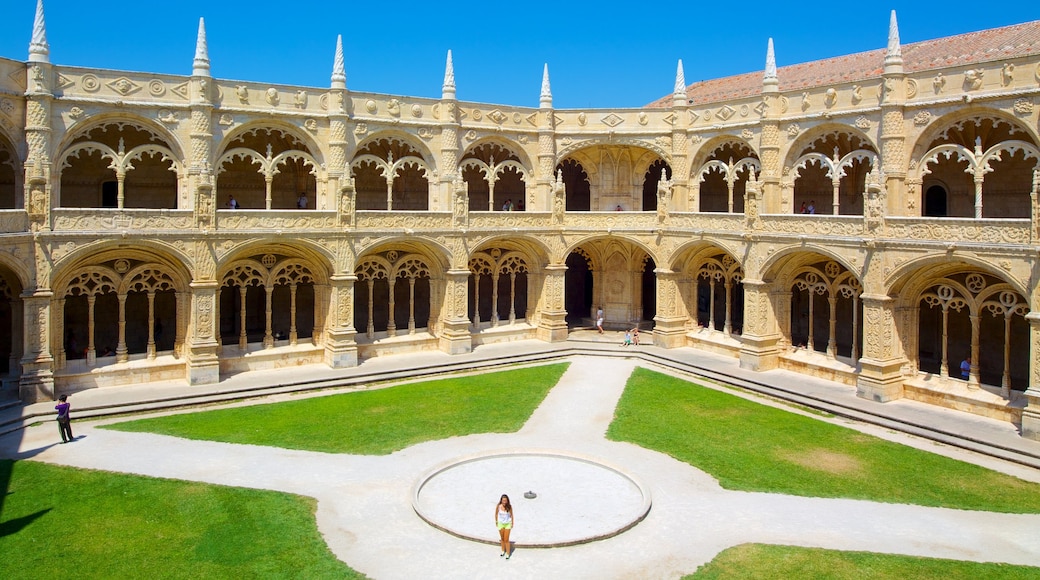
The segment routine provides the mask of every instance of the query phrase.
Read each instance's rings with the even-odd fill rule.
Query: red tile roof
[[[910,73],[926,70],[1040,54],[1040,20],[1026,23],[902,45],[901,49],[905,72]],[[857,81],[881,77],[886,48],[781,67],[777,74],[781,91],[799,90],[816,86]],[[751,73],[697,82],[688,86],[686,90],[691,104],[697,105],[741,98],[759,94],[762,89],[763,70]],[[672,105],[672,94],[646,105],[650,108],[666,108]]]

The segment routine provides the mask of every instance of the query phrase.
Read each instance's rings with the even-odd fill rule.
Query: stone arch
[[[186,171],[180,146],[173,135],[150,121],[133,116],[121,117],[110,116],[100,120],[92,120],[68,134],[55,158],[58,204],[63,207],[78,207],[175,209],[187,203],[184,182]]]
[[[851,272],[859,272],[860,268],[846,257],[830,248],[819,244],[808,243],[806,244],[790,245],[780,248],[766,259],[760,269],[762,280],[769,282],[775,282],[787,285],[790,281],[790,273],[795,268],[803,264],[811,255],[816,254],[825,259],[837,262],[842,268]],[[862,276],[857,274],[858,279]]]
[[[214,165],[216,179],[215,196],[227,198],[223,206],[234,209],[314,209],[326,178],[320,147],[308,134],[292,124],[273,120],[261,122],[247,123],[222,139]],[[306,199],[305,208],[298,205],[299,199]]]
[[[1010,133],[1014,139],[1026,141],[1035,145],[1040,142],[1040,136],[1035,128],[1002,110],[973,104],[971,107],[959,108],[943,115],[929,119],[928,123],[918,134],[913,143],[908,143],[909,161],[919,163],[925,152],[932,148],[933,142],[942,138],[952,127],[980,119],[989,119],[1005,123],[1013,129]],[[912,166],[907,170],[914,170]]]
[[[495,234],[477,240],[473,246],[475,251],[496,246],[520,251],[535,261],[534,266],[540,269],[553,258],[551,249],[543,239],[528,235],[515,235]]]
[[[291,140],[304,147],[290,146],[281,148],[280,150],[296,149],[305,151],[315,158],[319,164],[325,163],[327,156],[321,146],[321,142],[300,127],[292,123],[273,118],[265,118],[246,122],[223,135],[215,150],[217,153],[214,159],[218,159],[226,152],[239,146],[236,142],[248,143],[250,140],[247,135],[259,138],[259,133],[264,132],[270,135],[273,131],[277,131],[292,138]],[[261,147],[258,151],[264,152],[267,147]]]
[[[808,213],[839,215],[862,215],[864,207],[863,195],[867,175],[875,164],[879,163],[877,157],[878,147],[871,137],[855,127],[833,123],[827,123],[807,131],[793,142],[787,152],[784,165],[785,200],[789,198],[794,213]]]
[[[316,277],[316,284],[327,284],[333,270],[336,257],[332,250],[322,245],[309,240],[301,239],[295,239],[291,241],[276,241],[261,239],[255,239],[237,245],[224,252],[220,257],[217,264],[217,273],[225,271],[231,263],[252,256],[267,254],[283,255],[288,259],[303,260],[313,266],[312,272]]]
[[[751,176],[751,171],[761,174],[761,163],[756,150],[747,141],[731,136],[722,136],[709,141],[714,144],[711,148],[703,147],[698,151],[698,163],[691,166],[690,178],[695,210],[735,213],[743,213],[746,183]]]
[[[39,281],[36,278],[37,273],[34,269],[30,271],[31,262],[10,253],[4,252],[0,254],[0,273],[4,270],[9,270],[15,279],[10,282],[16,282],[20,289],[27,289],[39,285]]]
[[[1003,397],[1010,398],[1012,390],[1024,390],[1028,385],[1030,360],[1029,351],[1029,324],[1025,317],[1030,311],[1029,295],[1020,291],[1020,285],[989,269],[984,269],[963,260],[941,262],[921,260],[918,269],[902,271],[902,290],[898,294],[902,318],[899,323],[912,376],[936,376],[941,381],[957,378],[964,380],[969,390],[978,388],[980,384],[998,386]]]
[[[921,207],[925,205],[927,192],[938,185],[946,192],[947,217],[1023,218],[1031,216],[1031,201],[1029,197],[1033,184],[1033,172],[1040,169],[1040,149],[1031,128],[1003,112],[983,109],[944,116],[928,127],[914,144],[908,177],[908,195],[920,199]]]
[[[530,173],[534,171],[534,164],[525,148],[517,142],[504,136],[486,136],[478,139],[467,146],[460,159],[464,158],[467,153],[484,145],[491,144],[496,145],[507,150],[511,153],[516,156],[518,162]]]
[[[9,267],[5,260],[0,261],[0,376],[16,377],[21,374],[20,362],[23,354],[24,328],[24,311],[22,295],[26,287],[21,280],[21,274]],[[36,332],[40,329],[30,328],[30,332]]]
[[[187,292],[192,278],[189,266],[192,260],[178,249],[155,241],[141,240],[136,241],[133,247],[127,247],[114,240],[93,242],[80,247],[72,252],[55,260],[51,270],[50,280],[41,280],[57,294],[79,270],[103,263],[114,262],[122,258],[129,260],[133,263],[158,264],[171,273],[180,291]]]
[[[355,181],[356,202],[358,210],[427,210],[430,206],[430,199],[434,191],[438,172],[432,155],[424,143],[407,134],[395,131],[388,131],[375,134],[359,143],[349,164],[349,170]]]
[[[808,247],[790,247],[776,253],[763,268],[763,277],[771,286],[774,294],[778,325],[782,336],[782,343],[793,347],[795,352],[820,353],[828,358],[855,367],[862,352],[863,328],[862,300],[863,284],[857,269],[824,248]]]
[[[253,248],[249,253],[240,248],[233,259],[226,261],[219,270],[220,290],[218,312],[219,335],[221,344],[237,344],[242,351],[248,350],[250,343],[261,343],[264,349],[274,348],[281,340],[292,346],[296,346],[299,338],[310,338],[313,345],[319,344],[328,295],[328,264],[307,253],[289,248],[268,245]]]
[[[175,133],[153,119],[127,111],[121,111],[112,113],[102,113],[77,122],[66,130],[55,147],[55,151],[63,151],[73,144],[80,141],[89,140],[89,135],[97,129],[102,128],[106,134],[109,127],[116,127],[118,131],[124,126],[131,126],[136,127],[150,134],[152,142],[158,141],[165,144],[171,151],[174,157],[183,164],[187,158],[186,149]],[[115,141],[105,142],[115,149]]]
[[[588,173],[578,160],[568,158],[560,161],[554,168],[554,174],[561,176],[564,184],[566,200],[566,211],[591,211],[591,187]]]
[[[525,211],[526,207],[527,186],[533,179],[532,169],[524,151],[508,141],[502,139],[488,138],[471,144],[462,155],[459,162],[459,172],[468,185],[469,204],[470,211],[490,211],[511,206],[511,210]]]
[[[56,268],[53,285],[54,295],[52,302],[52,351],[56,356],[56,368],[63,369],[68,359],[82,359],[87,367],[100,363],[126,362],[131,356],[140,354],[153,361],[161,351],[177,356],[183,348],[187,331],[188,285],[191,277],[183,263],[147,248],[122,248],[106,243],[97,252],[82,248]],[[78,367],[72,372],[82,372]]]
[[[520,320],[530,320],[541,293],[541,283],[544,273],[544,264],[548,263],[548,250],[538,239],[527,237],[515,238],[504,236],[493,236],[478,242],[470,256],[469,263],[470,275],[468,284],[470,301],[468,315],[474,331],[479,332],[482,327],[497,327],[502,319],[511,325]]]
[[[355,284],[355,328],[364,329],[364,336],[370,341],[397,336],[399,328],[406,328],[409,336],[424,330],[434,336],[436,331],[436,316],[442,300],[443,270],[438,271],[439,264],[427,254],[385,246],[359,255],[354,272],[357,277]]]
[[[20,155],[13,141],[9,139],[5,131],[0,130],[0,209],[12,209],[24,207],[24,192],[22,188],[22,183],[24,174]]]
[[[725,247],[708,241],[702,241],[686,248],[673,257],[671,270],[680,275],[680,293],[688,318],[687,329],[705,328],[709,333],[720,331],[726,336],[741,334],[744,320],[743,281],[745,274],[741,261]]]
[[[575,324],[581,322],[601,308],[604,312],[604,324],[609,327],[630,328],[642,322],[648,311],[652,313],[656,308],[656,293],[653,288],[656,265],[660,262],[652,249],[638,240],[617,236],[593,235],[571,242],[566,253],[568,269],[565,284],[565,304],[568,320]],[[580,271],[571,267],[584,265]]]
[[[944,277],[949,274],[967,270],[979,271],[1007,283],[1017,292],[1026,297],[1030,296],[1027,286],[1017,279],[1009,276],[994,264],[971,254],[958,252],[948,253],[934,253],[908,260],[897,267],[885,277],[885,286],[888,290],[888,295],[900,301],[900,306],[909,306],[913,302],[901,302],[920,293],[930,278]]]
[[[585,172],[588,178],[590,195],[590,210],[595,211],[610,211],[619,206],[626,211],[636,210],[642,212],[642,193],[647,171],[658,159],[670,164],[670,157],[647,143],[629,140],[623,142],[598,144],[592,143],[559,156],[558,169],[567,161],[572,160],[578,163]],[[570,203],[567,210],[571,210]]]

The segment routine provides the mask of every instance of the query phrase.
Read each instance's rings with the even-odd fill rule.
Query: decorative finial
[[[331,85],[333,89],[346,89],[346,82],[345,65],[342,41],[342,35],[337,35],[337,39],[334,60],[334,65],[331,80]]]
[[[896,10],[891,10],[888,40],[888,49],[887,54],[890,56],[901,56],[901,50],[896,13]]]
[[[445,70],[444,81],[442,89],[442,99],[456,99],[456,89],[452,57],[452,53],[450,48],[447,53],[447,57]]]
[[[200,18],[197,38],[196,49],[193,65],[193,76],[210,76],[210,61],[208,55],[208,49],[204,22],[204,18]]]
[[[679,59],[677,69],[674,88],[673,92],[676,98],[682,97],[684,100],[686,97],[686,86],[682,61],[683,60]]]
[[[886,72],[900,72],[903,62],[896,15],[896,11],[892,10],[891,12],[888,36],[888,44],[884,63],[886,68]],[[900,67],[895,70],[894,67]]]
[[[540,106],[544,108],[552,108],[552,97],[549,78],[548,66],[546,62],[544,65],[540,96]]]
[[[29,48],[29,62],[36,62],[49,63],[49,47],[46,37],[46,28],[44,15],[43,0],[38,0],[36,9],[32,36]]]
[[[769,84],[778,84],[777,70],[774,49],[773,38],[768,39],[764,79],[764,83]]]

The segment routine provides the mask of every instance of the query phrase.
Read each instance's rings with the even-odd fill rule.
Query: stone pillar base
[[[29,404],[56,400],[57,396],[52,373],[47,372],[28,374],[23,373],[19,380],[19,399],[23,402]]]
[[[682,347],[687,344],[685,323],[686,319],[682,318],[670,319],[666,319],[659,317],[655,319],[655,325],[653,331],[653,345],[667,349]]]
[[[1021,435],[1023,438],[1040,441],[1040,390],[1029,389],[1025,392],[1028,402],[1026,407],[1022,412]]]
[[[568,329],[565,312],[542,313],[536,333],[536,338],[546,342],[559,342],[566,341],[568,336]]]
[[[779,337],[757,337],[745,335],[741,337],[742,344],[739,355],[739,368],[755,371],[766,371],[776,369],[779,365]]]
[[[208,362],[193,361],[187,365],[187,380],[190,385],[195,385],[214,384],[219,382],[219,361]]]
[[[445,322],[439,335],[439,348],[441,351],[452,355],[472,352],[472,336],[469,330],[470,321],[466,320]]]
[[[189,359],[186,364],[186,378],[189,385],[215,384],[219,382],[220,367],[217,352],[219,347],[216,343],[194,344],[189,349]]]
[[[357,333],[353,329],[347,330],[334,329],[329,331],[324,352],[324,360],[327,365],[332,368],[345,368],[356,367],[358,364],[358,352],[357,345],[354,339]]]
[[[857,379],[856,392],[858,397],[882,403],[903,398],[903,381],[902,370],[903,360],[898,360],[882,362],[864,358],[860,360],[861,369]]]

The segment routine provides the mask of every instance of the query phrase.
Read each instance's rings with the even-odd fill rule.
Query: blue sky
[[[123,0],[89,3],[78,0],[45,0],[48,39],[54,64],[190,75],[199,16],[205,18],[213,75],[219,78],[322,87],[329,86],[336,36],[343,33],[348,87],[356,91],[439,98],[447,50],[452,49],[459,100],[537,107],[543,63],[549,64],[555,108],[639,107],[671,92],[678,58],[683,60],[687,83],[763,69],[767,38],[774,37],[778,66],[885,47],[890,9],[897,10],[902,43],[906,43],[1040,19],[1040,8],[1031,2],[983,11],[962,0],[881,4],[842,2],[820,3],[773,2],[763,6],[734,2],[641,4],[608,2],[498,3],[461,1],[412,3],[408,2],[183,0],[171,3]],[[26,61],[36,0],[3,0],[3,17],[0,21],[0,57]],[[785,7],[799,7],[799,14],[787,14]]]

